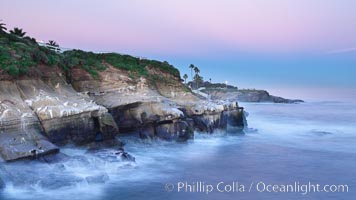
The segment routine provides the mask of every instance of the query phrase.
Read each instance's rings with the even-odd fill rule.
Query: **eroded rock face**
[[[155,126],[156,136],[167,140],[184,141],[193,138],[194,131],[193,126],[192,126],[184,119],[177,119],[172,121],[170,121],[167,123],[159,123]]]
[[[243,112],[236,103],[205,102],[193,95],[187,87],[182,84],[178,73],[168,73],[151,66],[145,66],[149,75],[145,77],[134,77],[130,72],[117,69],[105,63],[107,70],[98,72],[98,78],[94,78],[84,70],[79,67],[73,67],[70,72],[65,72],[57,67],[39,66],[29,68],[28,74],[11,81],[1,81],[0,88],[0,154],[4,160],[13,160],[50,154],[60,151],[54,144],[63,144],[69,142],[80,144],[112,140],[119,133],[134,132],[142,138],[151,138],[156,137],[168,140],[184,141],[193,137],[194,130],[212,133],[215,129],[240,128],[244,126],[244,117]],[[120,158],[134,159],[123,151],[118,154]],[[90,181],[100,180],[100,177],[90,177]]]
[[[187,116],[192,118],[194,122],[194,127],[201,132],[206,132],[211,133],[217,129],[222,129],[226,130],[230,127],[233,127],[235,131],[243,130],[244,126],[244,121],[243,109],[238,106],[237,102],[226,103],[222,103],[216,102],[215,103],[209,102],[204,102],[197,104],[187,105],[183,110]],[[229,129],[232,130],[232,128]]]
[[[38,66],[30,69],[29,73],[31,76],[11,81],[1,81],[0,88],[0,153],[2,158],[7,161],[31,157],[37,157],[46,154],[59,152],[59,148],[52,143],[61,144],[68,142],[73,142],[77,144],[84,144],[96,141],[112,140],[118,132],[118,128],[114,120],[111,115],[105,107],[98,105],[90,99],[88,95],[79,93],[74,90],[71,85],[66,82],[59,69],[55,67]]]
[[[164,139],[173,140],[185,140],[191,137],[192,133],[192,127],[187,125],[182,118],[185,118],[184,114],[172,100],[162,95],[161,93],[168,93],[163,89],[153,89],[146,78],[142,77],[135,79],[132,78],[124,71],[108,66],[107,70],[100,72],[99,81],[88,77],[85,71],[78,69],[73,69],[72,73],[76,74],[73,78],[72,83],[77,91],[88,93],[91,99],[100,105],[106,107],[113,116],[114,120],[118,126],[121,133],[134,132],[140,137],[145,138],[159,137]],[[179,94],[182,96],[188,95],[189,93],[172,92],[176,95]],[[162,72],[149,70],[155,75]]]
[[[71,141],[82,144],[94,141],[98,136],[96,135],[100,134],[102,140],[113,138],[117,132],[117,128],[108,115],[106,108],[98,105],[89,99],[86,95],[77,93],[72,87],[61,80],[57,79],[51,79],[52,82],[45,82],[41,80],[20,80],[16,82],[26,102],[36,114],[40,120],[45,133],[53,143],[64,143]]]
[[[185,104],[180,107],[168,103],[148,102],[139,102],[115,108],[110,111],[119,125],[122,132],[139,132],[139,136],[143,138],[149,138],[158,137],[167,140],[174,140],[183,141],[193,137],[194,130],[211,133],[217,129],[228,129],[231,131],[241,131],[244,127],[245,123],[244,122],[243,108],[240,108],[236,102],[232,103],[219,104],[208,102],[199,102],[199,104]]]
[[[2,158],[7,161],[15,160],[24,158],[35,157],[46,154],[58,152],[58,147],[48,141],[46,137],[41,134],[42,130],[39,122],[34,112],[30,108],[22,99],[16,84],[14,82],[4,81],[0,81],[0,153]]]
[[[134,132],[142,138],[151,138],[156,137],[168,140],[184,141],[193,137],[194,130],[211,133],[216,129],[234,129],[243,127],[244,114],[236,103],[205,102],[193,95],[186,87],[182,85],[179,78],[153,68],[148,68],[148,72],[155,77],[159,76],[162,80],[154,82],[143,77],[137,78],[132,78],[127,71],[120,70],[109,66],[106,70],[99,72],[99,79],[94,79],[85,71],[79,68],[73,68],[70,77],[62,75],[63,71],[55,67],[38,66],[30,69],[29,76],[11,82],[2,81],[0,88],[0,153],[5,160],[12,160],[29,157],[33,157],[54,152],[58,152],[58,148],[52,143],[59,144],[70,142],[85,144],[97,141],[105,141],[113,139],[120,129],[120,133]]]
[[[156,81],[152,84],[145,78],[132,79],[127,73],[109,66],[107,69],[99,73],[99,79],[89,78],[85,71],[78,69],[73,69],[73,78],[72,83],[77,91],[87,93],[94,102],[107,108],[118,125],[121,133],[135,133],[142,138],[149,138],[158,137],[167,140],[175,140],[182,141],[192,138],[195,129],[205,132],[211,133],[216,129],[226,129],[229,121],[238,120],[242,119],[232,117],[235,109],[237,113],[241,112],[238,107],[237,103],[217,103],[205,102],[196,97],[190,92],[185,90],[179,79],[154,68],[147,68],[151,75],[161,77],[164,81]],[[231,127],[237,124],[230,123]]]
[[[126,105],[111,109],[110,113],[111,112],[118,123],[122,132],[127,132],[134,131],[138,132],[139,136],[143,138],[150,138],[157,137],[168,140],[186,140],[192,137],[192,129],[187,122],[183,120],[184,116],[183,112],[177,108],[161,102],[137,102],[137,103]]]

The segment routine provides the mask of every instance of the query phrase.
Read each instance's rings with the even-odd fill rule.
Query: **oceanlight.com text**
[[[215,192],[222,193],[242,193],[247,192],[270,193],[295,193],[303,195],[314,193],[348,193],[350,189],[347,184],[322,184],[310,182],[302,182],[296,181],[292,183],[284,184],[273,184],[262,181],[251,182],[249,183],[244,183],[236,181],[230,182],[226,182],[222,181],[214,184],[204,182],[204,181],[189,182],[185,181],[181,181],[174,184],[170,183],[165,184],[165,190],[169,192],[188,193],[203,193],[207,194]]]

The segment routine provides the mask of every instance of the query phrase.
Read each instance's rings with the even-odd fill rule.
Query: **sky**
[[[211,78],[213,82],[227,82],[242,88],[268,89],[273,94],[294,98],[325,97],[348,94],[350,90],[356,90],[356,0],[193,0],[68,0],[0,0],[0,17],[8,28],[21,27],[31,36],[43,41],[54,40],[63,47],[104,52],[116,52],[166,61],[180,69],[182,76],[185,72],[190,77],[190,72],[188,67],[191,63],[199,67],[202,76],[207,80]]]

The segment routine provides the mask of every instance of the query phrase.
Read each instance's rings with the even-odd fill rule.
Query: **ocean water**
[[[8,200],[29,199],[56,199],[60,200],[91,199],[147,199],[284,199],[345,199],[355,199],[356,191],[356,103],[334,101],[324,102],[316,101],[299,104],[247,103],[242,104],[249,113],[248,119],[249,127],[242,133],[233,133],[217,132],[211,135],[196,133],[195,139],[186,143],[180,143],[160,141],[144,141],[129,137],[119,138],[126,142],[126,151],[136,157],[136,163],[124,162],[116,162],[99,155],[87,154],[85,148],[65,147],[62,151],[74,158],[64,162],[50,165],[36,162],[21,162],[1,164],[0,172],[7,185],[5,189],[0,195],[0,199]],[[99,181],[91,184],[87,179],[91,175],[107,180],[104,184]],[[317,184],[321,186],[316,190]]]

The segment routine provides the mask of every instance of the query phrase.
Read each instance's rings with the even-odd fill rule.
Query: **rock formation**
[[[229,122],[237,119],[240,123],[230,123],[231,126],[241,129],[244,125],[242,120],[243,116],[243,111],[236,102],[231,104],[223,103],[202,101],[191,93],[189,89],[181,83],[180,78],[151,67],[147,69],[151,76],[157,76],[161,78],[151,83],[145,78],[141,77],[137,79],[130,78],[128,73],[108,65],[107,69],[99,73],[99,79],[92,78],[88,73],[81,69],[77,68],[73,69],[71,82],[76,90],[88,94],[93,101],[107,108],[114,118],[119,127],[120,133],[135,133],[144,138],[158,137],[164,139],[182,141],[192,138],[195,129],[201,131],[210,133],[219,128],[226,129]],[[235,118],[237,113],[240,118]]]
[[[204,101],[193,95],[190,89],[181,82],[179,71],[168,63],[138,58],[126,55],[114,54],[97,54],[75,50],[62,53],[55,52],[40,46],[31,39],[19,38],[2,32],[0,42],[2,46],[1,51],[5,56],[0,62],[0,156],[6,161],[43,156],[48,154],[57,153],[60,145],[70,142],[79,145],[105,141],[101,144],[109,144],[120,133],[128,133],[136,135],[142,138],[159,138],[167,140],[182,141],[192,138],[195,130],[211,133],[216,129],[241,130],[244,126],[244,113],[237,103]],[[120,155],[130,157],[123,151]],[[97,177],[89,178],[95,182]]]
[[[94,78],[87,72],[80,68],[73,68],[69,79],[63,75],[64,73],[60,68],[41,65],[31,69],[30,76],[25,76],[15,80],[1,81],[0,90],[0,116],[1,130],[0,137],[1,141],[0,152],[4,160],[13,160],[58,152],[57,146],[69,142],[80,144],[85,144],[96,141],[111,140],[119,133],[130,133],[135,134],[142,138],[152,138],[156,137],[167,140],[184,141],[193,137],[194,130],[211,133],[216,129],[226,129],[231,126],[240,130],[243,126],[243,111],[236,103],[223,103],[202,101],[194,95],[180,82],[180,78],[156,69],[148,68],[149,75],[162,78],[155,81],[149,80],[144,77],[131,78],[128,71],[117,69],[107,64],[107,68],[99,73],[98,78]]]
[[[286,99],[284,98],[271,95],[266,91],[264,90],[245,90],[227,91],[227,92],[223,90],[216,90],[210,92],[212,99],[218,100],[222,99],[231,101],[250,102],[263,102],[284,103],[299,103],[303,102],[303,100],[293,99]]]
[[[49,153],[58,152],[58,147],[53,144],[43,135],[39,120],[31,109],[23,100],[17,87],[16,83],[8,81],[0,81],[0,151],[1,157],[5,160],[14,160],[22,158],[33,157]]]

